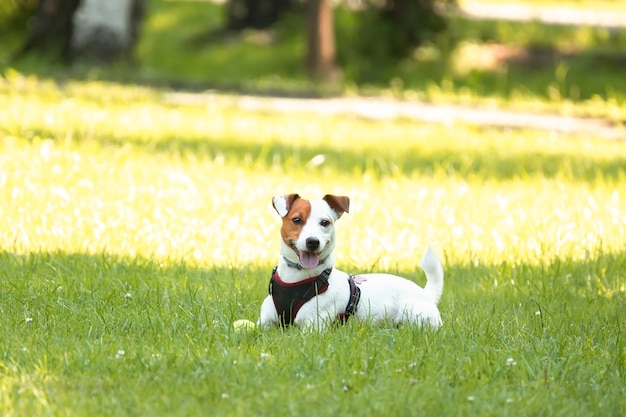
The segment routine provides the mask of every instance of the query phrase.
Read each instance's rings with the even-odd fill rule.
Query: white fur
[[[379,273],[359,275],[364,281],[358,285],[361,290],[361,296],[355,315],[351,318],[370,323],[389,322],[397,324],[407,322],[437,327],[442,323],[437,304],[442,293],[444,272],[440,260],[429,246],[421,260],[420,265],[427,277],[425,289],[402,277]],[[298,263],[298,256],[281,238],[281,248],[277,272],[283,281],[293,283],[318,275],[327,268],[333,267],[330,277],[328,290],[310,300],[302,306],[295,318],[294,324],[305,329],[324,329],[335,321],[338,316],[344,312],[349,300],[350,292],[347,273],[334,268],[335,223],[339,215],[324,200],[312,200],[311,205],[311,213],[299,236],[296,246],[299,250],[304,249],[307,237],[317,237],[320,241],[320,263],[316,268],[299,270],[288,266],[285,258],[294,263]],[[266,329],[279,324],[278,317],[272,298],[268,296],[262,304],[258,324]],[[331,219],[331,224],[325,228],[319,223],[324,219]],[[285,202],[284,209],[286,216],[287,210]]]
[[[273,205],[281,217],[284,217],[288,212],[287,201],[286,196],[274,196],[272,202],[273,200]]]

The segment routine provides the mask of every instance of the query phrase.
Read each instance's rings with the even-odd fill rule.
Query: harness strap
[[[296,315],[302,306],[316,296],[325,292],[329,286],[328,281],[332,268],[323,271],[319,276],[310,278],[294,284],[284,283],[277,274],[277,266],[272,270],[268,291],[271,296],[278,314],[279,322],[282,327],[286,327],[294,323]],[[348,280],[350,291],[350,296],[345,311],[337,317],[337,321],[344,325],[350,317],[355,314],[358,304],[360,300],[361,292],[354,275],[349,275]]]
[[[328,281],[332,268],[325,270],[318,276],[293,284],[283,283],[277,273],[277,267],[275,267],[271,277],[268,290],[272,298],[278,314],[280,325],[284,327],[292,325],[299,310],[305,303],[314,297],[325,292],[329,287]]]
[[[348,279],[349,284],[350,288],[350,295],[349,300],[344,313],[339,315],[339,321],[344,325],[350,317],[356,312],[356,309],[360,300],[361,292],[360,288],[356,284],[354,275],[350,275]]]

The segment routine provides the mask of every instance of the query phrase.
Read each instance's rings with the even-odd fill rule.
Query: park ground
[[[458,21],[465,59],[455,61],[431,45],[419,51],[414,61],[381,65],[381,74],[364,74],[347,64],[343,97],[299,99],[312,87],[301,74],[300,39],[283,27],[276,30],[283,41],[261,47],[255,34],[193,49],[187,42],[206,29],[206,19],[217,22],[216,5],[203,2],[156,1],[134,64],[107,68],[61,67],[42,57],[30,57],[3,70],[0,93],[0,411],[9,416],[255,416],[295,415],[584,416],[621,417],[626,406],[626,351],[623,334],[626,299],[626,141],[602,133],[618,132],[626,117],[620,61],[623,29],[553,26],[538,22]],[[280,221],[271,206],[271,196],[295,192],[312,199],[328,193],[351,196],[351,210],[337,222],[337,267],[355,273],[386,270],[425,284],[418,260],[429,244],[441,255],[446,276],[440,307],[444,323],[440,330],[349,323],[322,333],[302,333],[295,329],[237,331],[232,325],[236,319],[256,320],[277,255]],[[496,44],[532,51],[550,41],[539,61],[471,61],[476,51]],[[550,117],[560,121],[547,129],[502,123],[500,112]],[[580,119],[589,124],[573,129],[560,127]],[[460,109],[474,112],[468,121],[454,112]],[[486,112],[497,120],[485,124],[478,119]],[[453,62],[472,63],[472,68],[451,68]],[[406,106],[417,114],[400,115]]]

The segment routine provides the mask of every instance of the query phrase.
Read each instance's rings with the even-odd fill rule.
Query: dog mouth
[[[302,266],[307,269],[311,269],[316,268],[319,264],[319,253],[306,251],[299,251],[292,243],[291,247],[299,258],[299,261]]]

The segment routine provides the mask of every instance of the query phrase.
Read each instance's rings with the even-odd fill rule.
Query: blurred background
[[[0,63],[5,71],[8,67],[21,73],[60,78],[101,79],[197,91],[210,89],[229,92],[302,97],[323,97],[341,95],[382,96],[433,103],[464,104],[600,118],[619,125],[625,120],[626,60],[626,2],[617,0],[515,0],[510,2],[461,0],[230,0],[198,1],[176,0],[4,0],[0,6]]]

